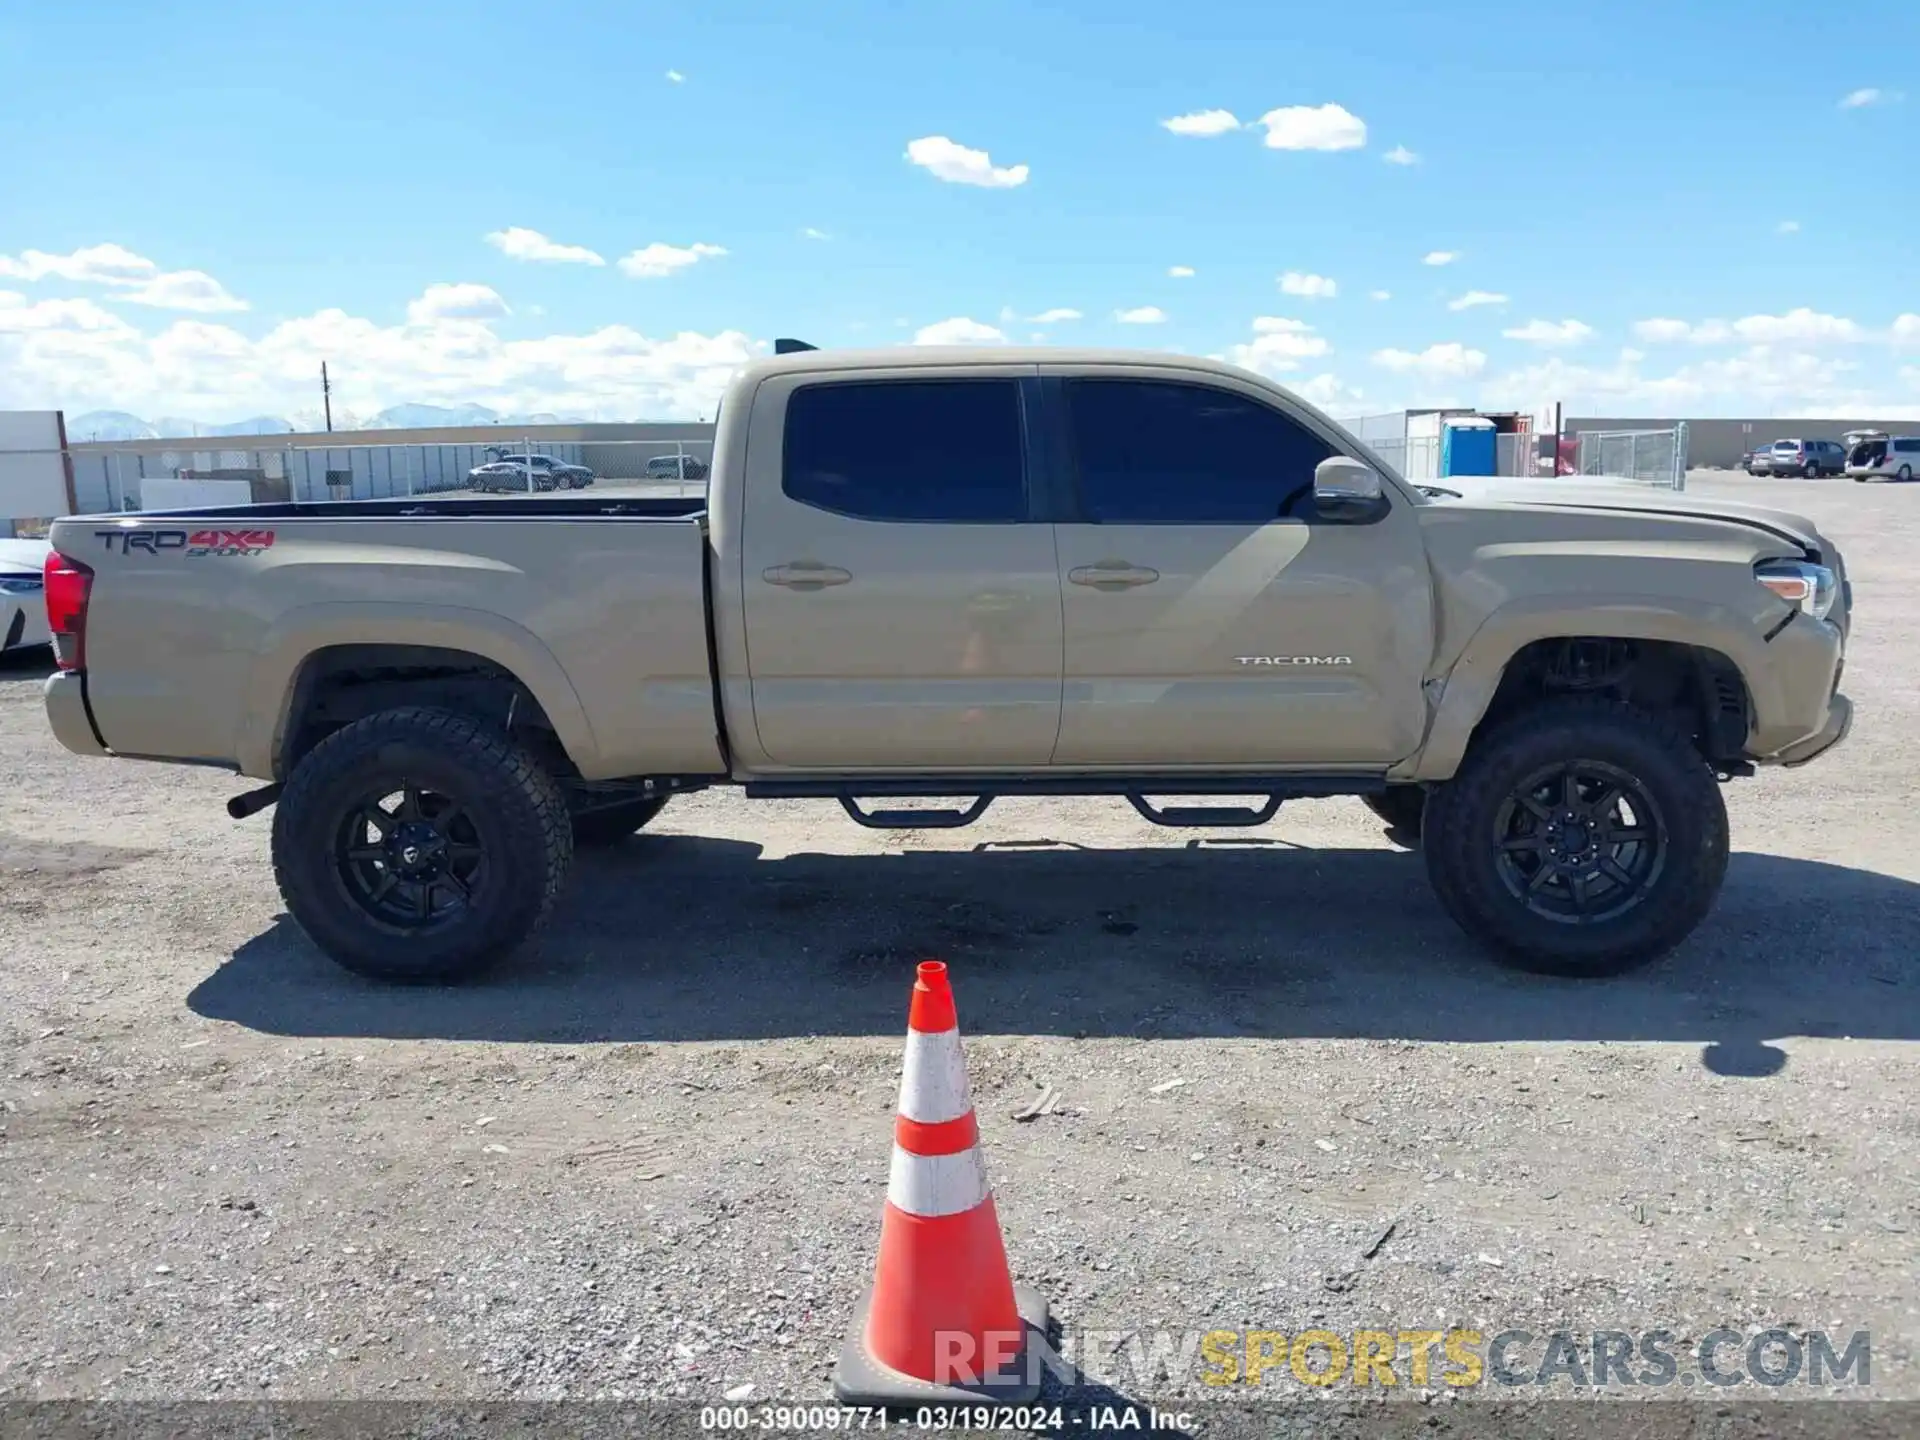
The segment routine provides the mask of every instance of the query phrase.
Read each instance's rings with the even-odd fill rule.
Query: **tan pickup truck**
[[[1171,826],[1262,824],[1289,797],[1357,795],[1422,847],[1438,897],[1457,924],[1515,964],[1567,973],[1611,972],[1671,950],[1707,915],[1722,882],[1730,841],[1718,781],[1817,757],[1845,736],[1852,709],[1837,689],[1850,611],[1841,556],[1805,518],[1632,486],[1539,481],[1467,495],[1405,483],[1355,438],[1282,388],[1225,365],[1158,353],[920,349],[783,355],[743,371],[724,397],[706,501],[598,495],[283,504],[59,521],[45,588],[60,670],[46,686],[52,728],[70,751],[220,766],[269,783],[229,804],[237,818],[275,804],[272,855],[287,908],[326,952],[353,970],[395,979],[446,980],[472,972],[528,937],[560,892],[575,846],[631,834],[678,792],[731,783],[752,797],[831,797],[869,826],[961,825],[1002,795],[1110,795]]]

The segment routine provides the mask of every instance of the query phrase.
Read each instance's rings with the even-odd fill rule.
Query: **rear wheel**
[[[573,855],[565,796],[536,759],[506,736],[466,716],[419,707],[386,711],[347,725],[317,745],[297,766],[279,801],[273,828],[274,872],[289,912],[322,950],[345,968],[374,978],[408,982],[448,982],[476,974],[528,937],[551,909]]]
[[[1911,482],[1913,475],[1912,466],[1903,464],[1898,470],[1896,474],[1896,479],[1903,483]]]
[[[1686,938],[1710,910],[1724,879],[1729,845],[1725,808],[1713,774],[1680,726],[1616,702],[1566,699],[1521,715],[1475,743],[1454,779],[1432,793],[1425,812],[1423,846],[1432,883],[1444,907],[1467,933],[1519,968],[1562,975],[1595,976],[1617,973],[1660,957]]]
[[[572,829],[575,845],[583,847],[597,847],[617,844],[644,827],[663,810],[669,796],[658,796],[622,802],[577,813],[572,818]]]

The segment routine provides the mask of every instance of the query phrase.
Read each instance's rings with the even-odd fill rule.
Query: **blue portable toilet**
[[[1443,422],[1440,472],[1442,476],[1494,476],[1496,472],[1497,440],[1494,422],[1481,416],[1447,416]]]

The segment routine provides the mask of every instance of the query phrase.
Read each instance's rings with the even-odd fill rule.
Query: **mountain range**
[[[164,416],[151,421],[127,412],[102,410],[71,416],[66,421],[67,438],[73,443],[277,435],[318,432],[326,427],[321,415],[302,412],[291,416],[258,416],[228,423],[211,423],[180,417]],[[335,431],[585,423],[587,416],[546,413],[508,415],[478,404],[447,406],[413,403],[392,406],[366,418],[335,412]]]

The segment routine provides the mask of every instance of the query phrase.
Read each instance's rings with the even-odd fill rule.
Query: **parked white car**
[[[1861,436],[1851,448],[1847,457],[1846,474],[1857,482],[1864,482],[1869,479],[1894,479],[1904,482],[1911,481],[1920,470],[1920,437],[1901,437],[1878,434]]]
[[[48,644],[50,639],[43,594],[43,576],[46,559],[51,552],[51,544],[42,540],[0,539],[0,652]]]

